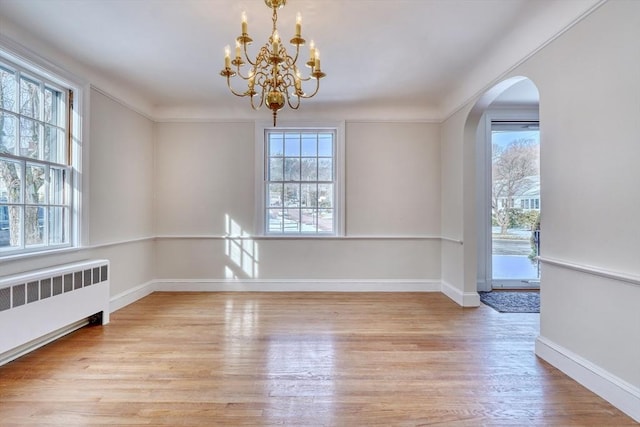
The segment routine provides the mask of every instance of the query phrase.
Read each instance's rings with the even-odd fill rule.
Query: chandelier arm
[[[295,87],[295,82],[296,78],[290,71],[286,71],[288,72],[284,74],[281,77],[284,88],[288,89],[292,87]]]
[[[249,80],[250,76],[248,75],[245,77],[246,76],[242,75],[241,70],[242,64],[237,64],[236,67],[236,75],[244,80]],[[253,68],[251,67],[250,66],[249,71]]]
[[[257,63],[257,61],[254,63],[250,58],[248,54],[247,45],[247,43],[243,43],[243,47],[245,59],[250,65],[255,67],[255,66]]]
[[[264,86],[263,81],[264,83],[265,79],[269,79],[270,78],[270,74],[267,73],[263,70],[265,69],[257,69],[255,75],[255,80],[260,82],[260,86]]]
[[[236,73],[236,75],[244,80],[249,80],[250,76],[248,74],[246,77],[241,74],[240,69],[239,67]]]
[[[319,90],[320,86],[320,79],[315,79],[316,81],[316,86],[315,91],[311,94],[310,95],[304,94],[300,96],[301,98],[306,99],[311,98],[317,94]]]
[[[301,102],[300,96],[298,95],[295,96],[296,100],[297,98],[297,102],[295,105],[291,103],[291,98],[289,94],[287,92],[287,103],[291,109],[295,110],[299,109]]]
[[[295,73],[296,68],[297,70],[296,62],[297,61],[290,56],[288,54],[283,62],[283,68],[287,70],[290,74],[292,71],[294,75]]]
[[[296,52],[294,57],[288,56],[288,58],[291,58],[293,64],[297,63],[299,57],[300,45],[296,45]]]
[[[300,81],[303,82],[309,81],[313,79],[312,78],[311,76],[307,76],[306,78],[301,76],[300,77]]]
[[[247,96],[247,93],[239,93],[235,91],[232,87],[230,83],[230,76],[227,76],[227,83],[228,87],[232,94],[233,94],[239,97],[243,97]]]
[[[296,74],[299,79],[301,82],[305,82],[311,80],[312,78],[311,74],[310,74],[306,77],[303,76],[302,73],[299,72],[300,71],[300,67],[296,66],[298,65],[296,64],[294,72],[296,69],[299,73],[297,74]]]
[[[264,102],[264,97],[265,91],[263,86],[262,89],[260,92],[260,102],[259,102],[256,107],[254,100],[255,97],[253,96],[250,97],[250,101],[252,109],[257,110],[261,108],[263,106]]]

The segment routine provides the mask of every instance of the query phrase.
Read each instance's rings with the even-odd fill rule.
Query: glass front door
[[[492,194],[491,201],[492,288],[539,288],[540,269],[539,262],[535,259],[539,251],[540,234],[539,229],[541,207],[540,202],[540,139],[538,122],[506,122],[494,121],[491,125]]]

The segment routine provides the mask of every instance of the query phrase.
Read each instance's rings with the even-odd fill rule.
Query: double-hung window
[[[325,128],[318,129],[308,128],[264,129],[264,168],[263,181],[264,201],[262,213],[264,222],[264,231],[266,235],[334,235],[339,234],[340,193],[339,180],[340,175],[338,134],[337,129]]]
[[[0,256],[47,250],[71,245],[72,205],[71,185],[72,175],[70,140],[70,119],[69,110],[72,91],[44,77],[0,57]]]

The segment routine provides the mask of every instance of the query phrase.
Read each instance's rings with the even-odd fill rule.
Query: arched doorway
[[[474,214],[475,220],[467,217],[464,223],[469,225],[465,234],[465,242],[474,236],[477,240],[476,263],[466,263],[466,268],[475,266],[477,291],[489,291],[494,288],[534,288],[539,286],[539,269],[533,251],[539,251],[535,241],[531,242],[532,232],[541,209],[539,177],[539,95],[536,85],[526,77],[519,76],[507,79],[497,84],[482,95],[469,113],[465,127],[465,151],[475,155],[465,155],[466,187],[470,195],[474,191],[475,209],[465,209],[466,215]],[[528,158],[522,170],[509,170],[509,161],[519,162],[522,167],[524,154],[535,158]],[[497,170],[496,162],[501,159],[506,169]],[[465,203],[472,202],[467,197]]]

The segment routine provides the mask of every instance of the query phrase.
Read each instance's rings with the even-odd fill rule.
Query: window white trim
[[[88,109],[89,84],[74,74],[54,64],[27,48],[0,33],[0,58],[60,87],[73,92],[73,107],[67,111],[71,119],[71,125],[68,129],[72,136],[71,145],[71,172],[70,183],[73,188],[70,192],[71,202],[71,215],[69,233],[69,245],[67,246],[16,252],[9,252],[4,256],[0,257],[0,261],[24,258],[34,256],[39,256],[66,251],[76,251],[81,245],[83,235],[82,231],[88,229],[88,223],[82,221],[83,215],[82,190],[83,186],[88,186],[88,171],[83,169],[83,161],[84,156],[83,147],[88,135],[88,120],[86,120]]]
[[[336,176],[335,195],[335,233],[330,235],[291,234],[279,235],[277,237],[294,238],[316,238],[341,236],[345,236],[345,218],[346,214],[345,193],[345,121],[336,121],[310,122],[306,121],[296,122],[280,122],[276,128],[269,122],[255,122],[255,211],[254,226],[255,234],[259,236],[267,236],[264,218],[265,200],[264,182],[265,164],[265,130],[309,129],[318,130],[335,130],[336,134],[335,171]]]

